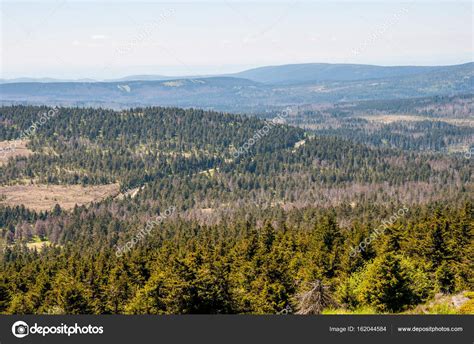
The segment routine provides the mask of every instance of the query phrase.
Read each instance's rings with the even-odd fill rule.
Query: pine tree
[[[404,309],[413,302],[414,296],[410,286],[410,281],[405,270],[401,267],[401,258],[393,253],[385,253],[376,259],[368,267],[364,276],[360,297],[362,301],[369,305],[374,307],[379,312],[398,312]]]

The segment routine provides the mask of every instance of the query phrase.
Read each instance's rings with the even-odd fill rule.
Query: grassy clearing
[[[373,308],[369,307],[361,307],[354,310],[340,309],[327,309],[322,312],[322,314],[329,315],[355,315],[360,314],[358,315],[371,314],[375,314],[377,313]]]
[[[381,123],[386,124],[402,121],[408,122],[423,121],[439,121],[448,123],[454,125],[461,126],[474,127],[474,121],[470,119],[460,118],[449,118],[437,117],[435,118],[415,115],[399,114],[388,114],[386,115],[374,115],[360,116],[356,116],[356,118],[361,118],[369,121]]]
[[[39,252],[40,251],[44,248],[52,245],[53,244],[49,241],[42,241],[38,242],[31,242],[26,244],[26,245],[28,249],[35,249]]]
[[[69,186],[57,185],[39,185],[32,184],[28,185],[18,185],[4,186],[0,187],[0,204],[12,206],[21,205],[33,210],[40,211],[51,210],[57,203],[64,209],[70,209],[76,205],[83,205],[92,202],[101,200],[109,196],[117,195],[119,192],[119,184],[114,184],[94,186],[67,185]]]

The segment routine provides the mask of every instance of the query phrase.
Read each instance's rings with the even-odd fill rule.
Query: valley
[[[398,118],[399,105],[361,103],[290,107],[287,113],[274,112],[257,117],[202,110],[161,107],[140,107],[123,110],[59,107],[56,116],[38,129],[23,148],[29,154],[12,154],[0,168],[0,220],[2,260],[0,291],[4,296],[1,311],[8,313],[84,314],[277,313],[289,307],[298,308],[297,296],[315,281],[325,281],[337,307],[326,313],[390,313],[439,311],[443,306],[422,306],[440,293],[458,293],[466,305],[460,308],[445,307],[448,312],[465,312],[472,300],[461,295],[472,290],[470,265],[472,249],[473,207],[472,161],[451,147],[472,144],[473,128],[465,122],[450,123],[438,113],[415,114],[417,98],[407,108],[418,121],[381,122],[378,118]],[[47,107],[17,105],[0,107],[1,130],[0,141],[12,140]],[[354,258],[352,249],[401,208],[407,209]],[[472,107],[458,107],[453,116],[469,122]],[[399,284],[372,287],[388,271]],[[459,102],[458,98],[443,98],[443,104]],[[401,295],[396,300],[386,301],[386,295]],[[428,98],[424,106],[435,100]],[[307,127],[313,121],[317,126]]]

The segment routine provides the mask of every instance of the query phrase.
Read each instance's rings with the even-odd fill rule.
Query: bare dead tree
[[[320,280],[315,280],[317,281],[311,283],[311,287],[309,291],[298,294],[296,298],[298,303],[298,311],[294,314],[303,315],[309,315],[320,314],[325,308],[332,307],[336,308],[338,305],[336,301],[332,297],[328,291],[329,287],[324,285]]]

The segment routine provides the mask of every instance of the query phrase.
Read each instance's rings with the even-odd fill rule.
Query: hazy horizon
[[[40,1],[30,2],[2,1],[1,70],[0,77],[4,79],[23,78],[91,79],[102,80],[140,74],[174,76],[226,74],[263,66],[305,63],[347,63],[391,66],[412,65],[454,65],[473,61],[472,3],[460,1],[440,2],[436,6],[424,1],[402,2],[386,1],[376,2],[311,2],[282,1],[271,3],[265,1],[249,2],[242,1],[157,3],[153,2],[125,3],[69,1]]]
[[[293,63],[289,63],[287,64],[263,65],[255,66],[251,66],[247,68],[239,68],[235,66],[224,66],[223,70],[220,74],[215,74],[211,72],[207,73],[194,74],[178,73],[174,74],[162,73],[139,73],[119,75],[111,77],[105,78],[86,77],[58,78],[52,77],[48,75],[37,76],[33,77],[29,75],[24,75],[12,78],[0,78],[3,81],[26,79],[43,79],[66,80],[76,81],[85,80],[103,81],[116,80],[129,77],[140,76],[159,76],[167,78],[171,78],[175,77],[179,78],[184,77],[204,77],[223,76],[243,72],[251,69],[255,69],[267,67],[276,67],[280,66],[293,65]],[[348,65],[361,65],[385,67],[438,67],[468,64],[470,63],[474,63],[474,61],[468,61],[455,64],[434,65],[430,64],[422,65],[381,65],[358,63],[344,63]],[[333,64],[326,62],[309,62],[301,64]],[[211,70],[212,70],[212,66],[206,66]],[[158,66],[151,68],[160,68]]]

